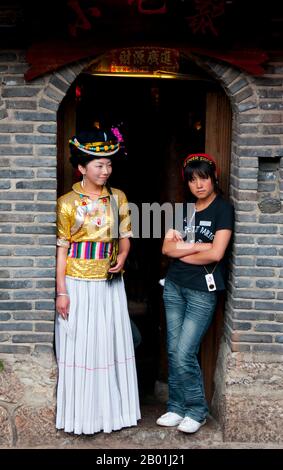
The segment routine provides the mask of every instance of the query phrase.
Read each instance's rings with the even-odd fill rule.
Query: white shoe
[[[202,421],[203,422],[198,422],[189,417],[185,417],[179,425],[177,429],[180,431],[187,433],[193,433],[197,432],[200,428],[202,426],[206,423],[206,420]]]
[[[159,418],[157,419],[156,423],[161,426],[170,427],[176,426],[182,422],[183,418],[184,417],[182,417],[176,413],[172,412],[167,412]]]

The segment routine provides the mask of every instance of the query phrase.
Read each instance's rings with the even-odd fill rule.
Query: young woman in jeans
[[[178,430],[188,433],[196,432],[205,423],[208,410],[203,384],[203,379],[197,356],[202,339],[212,321],[217,301],[217,293],[225,289],[227,250],[231,238],[233,227],[233,208],[230,203],[222,198],[218,187],[216,163],[212,157],[206,154],[193,154],[186,158],[183,165],[184,181],[189,190],[189,201],[195,203],[194,223],[192,228],[195,234],[195,243],[184,242],[181,233],[171,229],[166,235],[162,249],[163,253],[172,259],[165,281],[163,298],[165,306],[167,327],[167,341],[169,372],[168,382],[169,390],[168,411],[157,420],[157,424],[161,426],[178,426]],[[188,221],[184,217],[184,231],[186,232]]]

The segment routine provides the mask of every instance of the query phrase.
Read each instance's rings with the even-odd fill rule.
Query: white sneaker
[[[176,426],[182,422],[183,418],[184,417],[182,417],[176,413],[172,412],[167,412],[159,418],[157,419],[156,423],[161,426],[170,427]]]
[[[202,426],[206,423],[206,420],[202,421],[203,422],[198,422],[189,417],[185,417],[179,425],[177,429],[180,431],[187,433],[193,433],[197,432],[200,428]]]

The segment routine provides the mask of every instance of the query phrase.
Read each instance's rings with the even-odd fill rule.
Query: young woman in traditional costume
[[[71,163],[82,175],[82,181],[74,184],[72,190],[58,199],[57,238],[57,288],[56,307],[57,313],[55,331],[58,368],[57,407],[56,428],[77,434],[91,434],[101,431],[106,433],[126,427],[136,425],[140,415],[135,359],[132,335],[122,272],[130,248],[131,226],[127,198],[122,191],[109,186],[108,179],[112,172],[111,159],[119,151],[119,145],[111,131],[104,132],[99,128],[95,128],[90,132],[83,132],[70,139]]]
[[[218,187],[216,163],[212,157],[206,154],[192,154],[185,159],[183,167],[185,185],[189,191],[188,202],[194,202],[194,220],[193,227],[188,219],[184,217],[183,233],[191,231],[195,234],[195,242],[189,243],[183,241],[182,234],[171,229],[165,238],[163,246],[163,253],[172,259],[165,281],[163,298],[165,306],[167,326],[167,340],[169,371],[168,383],[169,389],[168,411],[157,420],[157,424],[161,426],[178,426],[178,430],[187,433],[194,433],[205,423],[208,410],[203,384],[203,379],[197,356],[202,339],[212,321],[216,305],[218,292],[223,291],[226,286],[226,274],[227,249],[231,238],[233,227],[233,209],[230,203],[222,198]]]

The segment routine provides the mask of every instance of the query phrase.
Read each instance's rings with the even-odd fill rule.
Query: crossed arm
[[[231,238],[232,231],[227,229],[217,230],[212,243],[187,243],[183,241],[180,234],[174,230],[169,230],[165,237],[162,249],[162,253],[173,258],[177,258],[186,263],[191,264],[200,265],[218,262],[223,258],[227,247]]]

